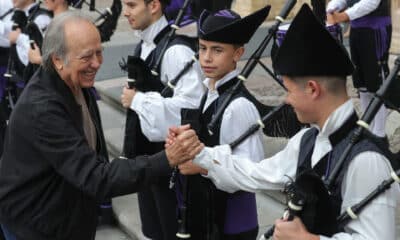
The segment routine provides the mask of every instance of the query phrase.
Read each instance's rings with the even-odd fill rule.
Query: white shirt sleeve
[[[256,123],[261,118],[254,104],[245,98],[241,97],[236,99],[229,104],[224,112],[222,119],[220,131],[220,144],[228,144],[232,142],[238,138],[252,125]],[[263,134],[261,129],[260,129],[240,144],[233,150],[233,154],[243,157],[247,157],[254,162],[259,162],[264,158],[263,139]]]
[[[22,63],[26,66],[28,65],[29,61],[28,54],[30,46],[29,40],[30,42],[29,36],[25,34],[20,34],[16,42],[17,52],[19,58]],[[42,32],[43,36],[44,32],[51,20],[51,18],[44,14],[37,17],[34,22]]]
[[[379,5],[381,1],[382,0],[361,0],[355,4],[351,7],[349,8],[345,11],[348,16],[349,16],[350,20],[353,20],[364,16],[370,13],[376,9]]]
[[[197,61],[193,66],[178,82],[171,98],[163,98],[158,92],[147,92],[145,93],[137,92],[131,104],[131,109],[137,112],[141,123],[141,129],[145,136],[151,141],[164,141],[168,131],[168,127],[180,125],[181,121],[180,112],[181,108],[189,108],[194,109],[199,107],[200,101],[204,91],[204,87],[201,80],[202,78],[200,68]],[[192,59],[194,52],[188,47],[181,45],[174,45],[167,50],[163,58],[161,66],[161,72],[162,80],[172,80],[182,70],[184,65]]]
[[[370,13],[376,9],[379,5],[381,0],[361,0],[355,4],[351,7],[345,10],[346,14],[348,15],[350,20],[353,20],[364,16]],[[336,11],[340,11],[344,10],[347,6],[346,0],[331,0],[327,5],[326,11],[329,13]]]
[[[280,190],[289,179],[295,176],[299,151],[300,142],[303,135],[307,129],[303,129],[293,137],[289,141],[285,148],[270,158],[265,159],[257,163],[252,161],[246,157],[232,155],[229,145],[222,145],[211,148],[205,147],[194,160],[195,163],[208,170],[208,176],[219,189],[229,192],[234,192],[239,190],[243,190],[251,192],[255,192],[261,190]]]
[[[326,12],[331,13],[336,11],[340,11],[344,10],[347,6],[346,0],[331,0],[333,1],[329,1],[327,5]]]
[[[3,47],[10,47],[10,43],[8,39],[8,35],[10,32],[12,27],[12,23],[11,21],[3,20],[4,21],[0,21],[0,46]]]
[[[16,48],[18,57],[21,62],[26,66],[28,65],[29,61],[28,55],[29,47],[29,39],[28,35],[21,33],[18,37],[16,43]]]
[[[396,202],[399,197],[399,185],[395,183],[392,187],[366,206],[359,215],[358,219],[350,221],[345,228],[346,233],[339,233],[330,238],[321,236],[321,240],[374,240],[379,239],[396,240]],[[375,152],[363,152],[354,158],[350,164],[342,185],[342,191],[343,201],[341,211],[344,212],[347,208],[356,204],[362,200],[379,185],[383,181],[390,178],[391,166],[387,159]]]

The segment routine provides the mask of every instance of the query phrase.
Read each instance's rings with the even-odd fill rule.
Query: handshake
[[[204,144],[200,142],[194,130],[190,129],[190,125],[185,125],[178,127],[172,127],[169,129],[169,133],[166,140],[165,147],[166,155],[171,166],[178,166],[181,173],[190,175],[199,173],[206,174],[204,170],[197,166],[192,163],[192,161],[197,154],[204,148]]]

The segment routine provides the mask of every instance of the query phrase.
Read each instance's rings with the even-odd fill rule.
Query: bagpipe
[[[285,187],[285,193],[289,199],[301,199],[301,208],[295,208],[299,211],[292,211],[292,217],[287,220],[293,219],[293,216],[299,216],[302,221],[309,232],[323,235],[330,236],[336,233],[346,225],[350,221],[358,218],[358,214],[370,203],[376,198],[389,189],[393,183],[400,183],[400,172],[397,161],[400,159],[389,159],[396,170],[391,173],[389,178],[380,184],[360,202],[346,209],[346,211],[340,214],[329,211],[332,207],[329,197],[332,189],[340,172],[344,170],[343,168],[345,161],[353,147],[364,137],[368,137],[370,134],[368,128],[374,117],[382,105],[388,103],[398,109],[400,105],[397,94],[397,100],[393,98],[393,89],[399,89],[400,85],[400,78],[399,74],[400,66],[400,56],[395,59],[394,67],[389,75],[375,94],[368,107],[361,117],[357,122],[357,127],[351,134],[350,140],[328,177],[323,178],[312,172],[306,172],[297,176],[295,181],[291,181],[288,188]],[[273,235],[274,227],[272,226],[266,233],[262,235],[261,239],[268,239]],[[288,200],[288,208],[291,209],[291,200]]]
[[[230,93],[219,106],[217,111],[208,125],[208,132],[212,135],[226,108],[235,94],[236,94],[243,83],[249,76],[257,65],[258,64],[273,77],[276,82],[285,89],[281,81],[275,75],[260,59],[267,46],[276,33],[280,24],[282,23],[296,3],[296,0],[288,0],[278,16],[275,17],[275,22],[269,30],[267,35],[261,43],[259,47],[253,53],[238,77],[240,80],[232,89]],[[270,106],[263,105],[263,104],[255,100],[255,104],[262,117],[272,111],[275,112],[273,116],[268,117],[269,122],[266,124],[262,124],[259,120],[259,127],[263,126],[264,133],[269,136],[278,137],[291,137],[301,129],[303,125],[299,123],[293,110],[289,105],[285,104],[280,105],[274,108]],[[281,120],[283,119],[287,120],[284,122]]]
[[[77,0],[77,2],[73,4],[73,8],[82,9],[83,5],[84,4],[88,6],[90,11],[94,11],[100,15],[93,21],[98,29],[101,37],[101,42],[109,41],[111,37],[116,29],[118,22],[120,16],[122,11],[122,5],[121,0],[113,0],[111,7],[105,9],[105,10],[101,11],[96,8],[96,4],[95,0],[91,0],[88,2],[85,0]]]

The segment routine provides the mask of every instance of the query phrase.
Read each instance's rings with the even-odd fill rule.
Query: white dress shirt
[[[169,126],[179,126],[181,123],[180,109],[187,108],[195,109],[199,107],[201,97],[204,92],[204,88],[201,81],[202,76],[199,64],[196,62],[190,70],[182,76],[175,87],[173,96],[170,98],[164,98],[157,92],[137,92],[131,104],[130,108],[138,114],[140,121],[143,134],[151,141],[164,141],[168,133]],[[166,51],[161,64],[161,81],[165,84],[176,76],[183,69],[184,65],[192,59],[194,52],[187,46],[177,44],[171,47]],[[164,16],[143,31],[137,33],[143,41],[142,45],[141,58],[145,59],[156,46],[153,41],[157,34],[169,24]]]
[[[370,13],[376,9],[379,5],[381,1],[382,0],[361,0],[348,9],[347,6],[347,1],[349,0],[332,0],[327,4],[327,8],[326,11],[328,12],[341,11],[345,9],[345,13],[348,15],[350,20],[354,20],[358,18],[362,17]]]
[[[301,138],[308,129],[304,129],[290,139],[285,148],[270,158],[257,163],[243,157],[232,155],[229,146],[223,145],[212,148],[206,148],[195,158],[193,162],[208,170],[208,176],[218,188],[230,192],[234,192],[240,189],[248,191],[271,190],[282,189],[288,179],[285,175],[294,178],[296,171]],[[390,189],[369,204],[360,214],[358,219],[350,222],[345,228],[345,232],[339,233],[330,238],[321,235],[321,240],[335,239],[339,240],[375,240],[380,239],[395,240],[395,220],[397,199],[399,199],[399,184],[394,184]],[[346,208],[359,202],[380,184],[384,180],[388,179],[392,170],[389,161],[382,155],[368,150],[356,156],[350,163],[344,178],[341,191],[343,199],[341,209],[343,213]],[[354,110],[353,104],[350,99],[331,114],[317,136],[311,162],[314,167],[322,157],[332,149],[328,136],[335,131],[350,117]]]
[[[9,33],[12,29],[12,23],[11,18],[13,14],[14,13],[10,13],[1,20],[0,21],[0,47],[9,47],[10,43],[8,39],[8,35]],[[10,0],[0,0],[0,16],[1,16],[7,12],[7,11],[13,7],[12,1]]]
[[[19,58],[20,61],[26,66],[28,65],[29,61],[28,54],[30,46],[30,42],[29,36],[23,33],[22,32],[17,39],[16,44],[17,54]],[[43,14],[38,16],[34,19],[34,22],[42,32],[43,36],[44,32],[51,21],[51,18],[47,15]],[[25,9],[24,10],[27,17],[29,14],[29,10],[33,7],[37,5],[35,3],[30,5]]]
[[[228,144],[232,142],[242,135],[248,128],[259,120],[260,116],[256,108],[252,102],[243,97],[239,97],[231,102],[227,107],[223,113],[220,131],[220,137],[219,142],[222,144]],[[233,150],[234,154],[239,156],[248,158],[255,162],[257,162],[264,158],[263,139],[263,135],[262,130],[259,130],[244,141]],[[217,90],[211,90],[209,85],[210,79],[206,78],[203,83],[209,89],[206,101],[203,110],[204,113],[213,101],[219,97]],[[234,70],[226,75],[215,83],[215,88],[217,88],[235,77],[239,74],[239,70]]]

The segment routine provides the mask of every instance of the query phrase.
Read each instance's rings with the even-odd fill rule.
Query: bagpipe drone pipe
[[[297,209],[297,211],[292,211],[292,214],[300,217],[308,231],[315,234],[330,236],[344,228],[349,221],[359,218],[358,214],[376,198],[389,189],[393,183],[400,183],[400,175],[398,153],[396,155],[391,153],[386,146],[376,143],[378,147],[387,152],[392,166],[396,171],[391,172],[390,177],[379,185],[360,202],[348,208],[341,214],[337,212],[329,211],[334,207],[330,198],[333,188],[339,175],[344,169],[345,162],[355,145],[362,140],[366,138],[373,138],[368,128],[382,104],[389,106],[399,111],[400,101],[398,95],[395,97],[395,90],[400,89],[400,79],[399,75],[400,65],[400,57],[397,57],[392,70],[374,96],[360,120],[357,121],[357,127],[350,134],[350,139],[328,177],[322,178],[312,171],[307,171],[300,175],[285,188],[285,192],[288,198],[288,209]],[[268,239],[273,235],[274,227],[270,227],[260,239]],[[300,206],[293,207],[290,199],[294,199],[301,202]],[[288,220],[294,219],[292,215]]]
[[[102,12],[96,8],[96,4],[95,0],[91,0],[88,2],[85,0],[74,0],[73,8],[82,9],[84,3],[89,7],[89,11],[93,11],[99,14],[99,15],[93,22],[98,29],[101,37],[101,42],[108,42],[115,31],[118,23],[118,20],[121,14],[122,10],[122,5],[121,0],[113,0],[112,5],[104,10]]]

